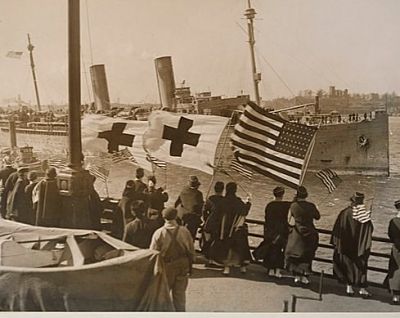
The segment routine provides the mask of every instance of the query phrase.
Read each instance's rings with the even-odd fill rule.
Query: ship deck
[[[247,274],[241,274],[238,269],[232,272],[229,277],[222,276],[222,269],[212,268],[206,268],[200,257],[194,268],[187,292],[187,312],[284,312],[284,302],[288,300],[288,312],[292,311],[293,295],[296,297],[295,312],[400,312],[400,305],[391,305],[391,296],[387,290],[381,287],[369,287],[368,290],[374,295],[369,299],[363,299],[359,296],[349,297],[345,295],[345,287],[332,278],[324,277],[322,285],[322,300],[319,300],[319,284],[320,276],[316,274],[312,276],[310,286],[299,286],[295,285],[292,278],[285,277],[280,279],[267,277],[266,271],[262,266],[255,264],[249,265]]]

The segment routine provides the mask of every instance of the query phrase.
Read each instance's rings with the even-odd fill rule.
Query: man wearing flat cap
[[[283,198],[286,190],[282,187],[278,186],[273,190],[274,200],[268,203],[265,209],[265,211],[264,242],[260,244],[260,248],[255,250],[252,254],[258,259],[263,259],[263,264],[267,269],[268,275],[278,277],[278,278],[282,277],[281,271],[284,267],[284,249],[286,245],[289,230],[288,221],[288,213],[291,203],[290,201],[284,201]],[[260,250],[260,255],[257,255],[257,250]]]
[[[175,203],[175,206],[178,210],[178,216],[182,221],[183,225],[187,227],[191,234],[194,240],[196,236],[197,230],[201,223],[202,208],[204,203],[202,191],[197,190],[201,184],[196,176],[191,175],[189,179],[189,184],[181,192],[178,198]]]
[[[372,295],[366,290],[367,284],[367,272],[368,260],[370,253],[372,238],[373,227],[371,219],[371,211],[367,209],[364,203],[364,193],[356,192],[350,199],[350,205],[339,213],[332,231],[331,243],[334,247],[333,264],[334,274],[340,283],[346,284],[346,292],[348,296],[353,296],[355,292],[352,287],[360,287],[359,294],[365,299]]]
[[[195,256],[195,252],[192,237],[189,231],[183,226],[178,225],[176,220],[178,211],[175,208],[170,207],[163,209],[162,213],[165,223],[161,228],[157,229],[153,235],[150,246],[150,249],[159,251],[164,261],[168,283],[176,311],[185,311],[186,297],[185,293],[188,285],[188,276],[190,275],[192,263]]]

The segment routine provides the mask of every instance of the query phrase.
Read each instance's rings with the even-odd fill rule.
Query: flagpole
[[[228,139],[229,133],[229,128],[232,122],[232,121],[234,113],[233,111],[226,126],[227,130],[228,130],[226,134],[225,135],[224,141],[218,157],[217,162],[213,170],[213,174],[209,184],[208,189],[206,195],[206,201],[208,198],[209,194],[211,190],[212,185],[214,181],[216,172],[215,168],[218,169],[222,156],[224,150]]]
[[[308,151],[306,156],[306,160],[303,171],[301,177],[299,185],[300,187],[303,183],[308,166],[311,158],[311,156],[315,143],[316,134],[315,134],[312,141],[311,145]]]
[[[168,164],[167,166],[166,164],[164,173],[165,181],[165,189],[163,190],[166,190],[167,186],[167,180],[168,176],[167,171]]]
[[[315,144],[316,136],[318,129],[319,129],[322,122],[322,119],[321,119],[318,125],[317,130],[314,134],[310,148],[308,150],[306,157],[306,162],[304,166],[303,173],[302,173],[300,181],[299,186],[301,186],[304,180],[307,169],[310,161],[311,157]]]
[[[108,186],[107,181],[109,179],[105,179],[104,182],[106,191],[106,195],[108,199],[110,197],[109,194]]]

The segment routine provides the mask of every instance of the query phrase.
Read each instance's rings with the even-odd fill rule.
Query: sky
[[[82,103],[91,100],[89,68],[90,64],[105,64],[111,101],[124,103],[159,102],[154,63],[155,57],[171,55],[177,87],[184,79],[194,92],[211,91],[215,95],[230,97],[244,93],[253,95],[251,79],[250,58],[246,32],[247,25],[243,15],[247,5],[246,0],[81,0]],[[400,0],[251,0],[257,13],[255,25],[257,67],[262,74],[260,92],[263,99],[290,97],[304,89],[327,90],[331,84],[340,89],[348,88],[350,92],[400,92],[400,42],[398,36],[400,29]],[[67,0],[0,0],[0,105],[5,100],[20,95],[22,100],[35,102],[34,90],[27,49],[27,32],[35,45],[34,54],[41,104],[65,103],[67,99]],[[25,51],[21,59],[6,58],[7,51]]]

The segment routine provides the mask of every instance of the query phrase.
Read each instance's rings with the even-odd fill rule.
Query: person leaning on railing
[[[388,274],[384,282],[384,285],[389,288],[393,296],[392,300],[393,304],[400,304],[400,200],[396,200],[395,205],[397,215],[393,218],[390,221],[388,229],[388,235],[392,244],[392,248],[389,263]]]
[[[371,219],[371,211],[365,207],[364,200],[364,194],[357,192],[350,198],[351,203],[348,207],[341,211],[337,218],[332,231],[331,243],[334,247],[333,262],[333,271],[339,282],[346,284],[346,292],[348,296],[353,296],[354,292],[353,287],[360,287],[359,294],[364,298],[372,297],[370,293],[367,289],[367,274],[368,260],[371,248],[373,227]]]
[[[304,186],[300,186],[297,191],[295,199],[291,205],[289,211],[289,232],[288,239],[285,250],[286,269],[293,274],[295,283],[309,284],[308,276],[311,274],[312,270],[311,266],[318,246],[318,233],[314,225],[313,220],[320,220],[320,214],[317,208],[313,203],[306,201],[308,194],[307,190]]]

